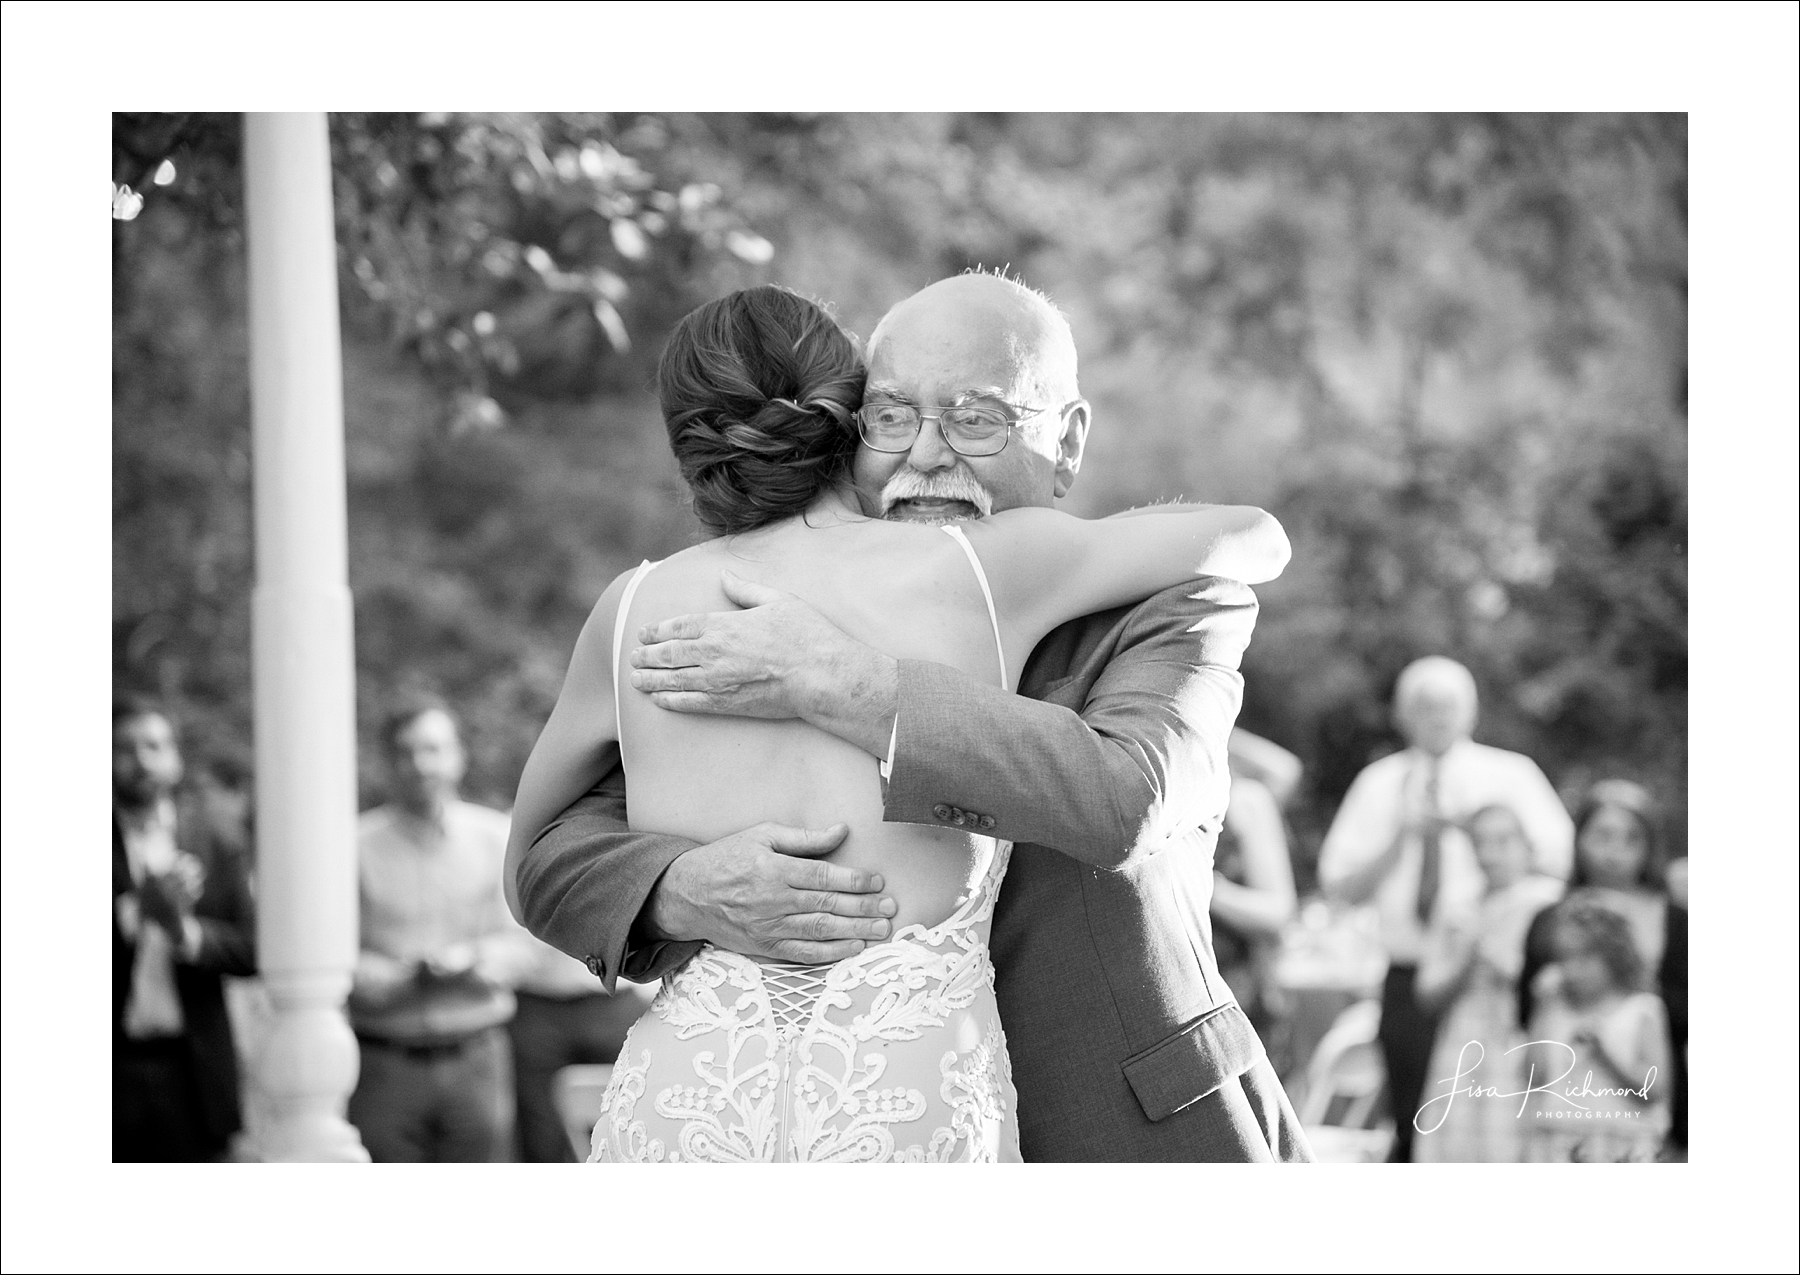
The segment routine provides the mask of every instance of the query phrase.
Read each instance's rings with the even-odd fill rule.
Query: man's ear
[[[1054,496],[1059,499],[1065,496],[1073,485],[1080,468],[1091,420],[1091,407],[1085,399],[1078,399],[1065,412],[1062,432],[1059,439],[1054,479]]]

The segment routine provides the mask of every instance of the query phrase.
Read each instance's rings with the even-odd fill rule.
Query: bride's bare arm
[[[1249,506],[1170,505],[1130,511],[1133,516],[1086,520],[1044,508],[1013,509],[970,525],[968,532],[991,581],[1003,630],[1026,653],[1055,626],[1080,616],[1139,601],[1189,579],[1215,575],[1255,585],[1278,577],[1289,559],[1289,544],[1280,524],[1265,511]]]
[[[620,575],[600,597],[577,640],[560,696],[524,767],[512,815],[504,873],[506,900],[515,918],[523,922],[515,881],[519,860],[546,826],[594,785],[617,757],[616,720],[611,644],[617,607],[630,575]]]

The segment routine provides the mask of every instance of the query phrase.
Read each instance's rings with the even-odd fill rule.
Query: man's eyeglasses
[[[1007,446],[1013,429],[1025,421],[1048,412],[1049,408],[1024,408],[1002,403],[986,403],[951,407],[926,413],[909,404],[888,402],[866,405],[856,413],[861,437],[872,450],[889,453],[910,451],[926,419],[936,419],[947,445],[960,456],[977,457],[997,454]],[[1057,410],[1062,414],[1081,400],[1077,398]]]

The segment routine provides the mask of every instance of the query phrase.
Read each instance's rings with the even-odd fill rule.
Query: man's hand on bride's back
[[[657,705],[670,711],[771,719],[803,719],[880,757],[886,757],[897,696],[897,663],[844,633],[811,606],[795,596],[745,580],[728,571],[720,576],[725,594],[743,610],[682,615],[644,626],[629,656],[631,686],[650,695]]]
[[[673,859],[653,890],[644,919],[655,938],[704,941],[745,954],[804,963],[826,963],[853,957],[868,943],[886,940],[897,905],[879,892],[885,887],[880,875],[817,859],[839,846],[848,830],[842,823],[820,832],[764,823],[717,841],[701,845]]]

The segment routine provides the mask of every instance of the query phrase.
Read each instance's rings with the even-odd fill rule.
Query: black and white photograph
[[[1494,1260],[1699,1270],[1701,1200],[1768,1200],[1731,1248],[1742,1270],[1792,1263],[1793,1094],[1795,880],[1794,122],[1667,92],[1389,94],[1248,91],[1197,101],[881,91],[928,55],[1005,79],[1043,73],[1063,36],[1039,31],[1010,57],[911,32],[887,61],[873,32],[784,54],[760,28],[735,73],[831,62],[832,92],[704,92],[680,71],[683,9],[650,5],[618,27],[668,60],[672,83],[510,69],[503,93],[431,72],[369,94],[362,77],[253,93],[237,68],[212,89],[100,91],[57,192],[66,246],[19,230],[21,93],[7,103],[7,1195],[51,1126],[15,1126],[65,1018],[83,1079],[61,1155],[101,1199],[218,1186],[285,1229],[344,1206],[338,1232],[281,1256],[162,1237],[86,1253],[8,1247],[8,1269],[474,1268],[565,1260],[665,1269],[814,1263],[792,1187],[599,1165],[1023,1164],[964,1196],[984,1267],[1488,1269]],[[86,347],[38,380],[80,380],[80,518],[46,491],[46,396],[19,344],[34,304],[15,262],[81,255]],[[807,1186],[849,1236],[943,1205],[930,1182],[869,1188],[848,1168]],[[1139,25],[1106,27],[1108,57],[1214,12],[1279,43],[1285,6],[1128,6]],[[1730,230],[1706,137],[1780,162],[1734,180],[1778,193],[1748,245]],[[1791,6],[1723,6],[1785,76],[1756,101],[1796,106]],[[511,57],[489,10],[450,7],[469,30],[423,38],[467,68]],[[559,20],[590,39],[619,7],[527,6],[534,58],[551,59]],[[1196,1246],[1206,1191],[1245,1219],[1228,1258]],[[409,1250],[372,1199],[391,1188],[427,1232]],[[641,1230],[617,1253],[568,1246],[583,1211],[593,1231]],[[354,10],[324,6],[301,47],[331,49]],[[921,1223],[908,1246],[839,1260],[932,1265]],[[83,973],[22,1006],[73,942]],[[100,802],[110,802],[111,907],[100,903]],[[378,5],[365,53],[418,20]],[[734,56],[718,31],[692,37],[715,78]],[[110,209],[96,202],[99,127],[110,132]],[[1361,6],[1372,25],[1455,8]],[[48,20],[47,7],[8,6],[8,33]],[[403,109],[533,103],[660,109]],[[1722,278],[1754,303],[1729,325]],[[747,5],[789,24],[816,10]]]

